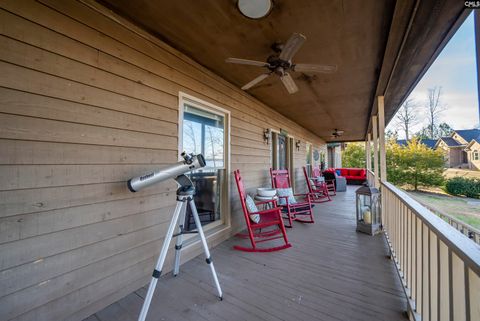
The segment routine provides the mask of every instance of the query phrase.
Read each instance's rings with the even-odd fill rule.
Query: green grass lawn
[[[456,218],[475,228],[480,229],[480,200],[454,196],[434,192],[418,191],[406,191],[410,194],[418,201],[428,207],[433,211],[439,213],[447,214]]]

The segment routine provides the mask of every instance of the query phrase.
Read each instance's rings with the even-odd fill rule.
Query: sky
[[[472,13],[470,15],[445,47],[438,57],[412,92],[409,98],[413,98],[420,105],[418,119],[419,117],[420,123],[413,127],[413,133],[415,133],[427,124],[427,119],[422,107],[426,104],[428,88],[438,87],[442,87],[442,96],[441,100],[447,109],[440,115],[440,122],[446,122],[454,129],[468,129],[473,128],[479,125],[475,52],[474,29],[474,18]],[[394,117],[386,129],[394,130],[398,129],[399,138],[404,138],[404,132],[395,125],[396,121]]]

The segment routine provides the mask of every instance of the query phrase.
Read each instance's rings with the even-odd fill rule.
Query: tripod
[[[182,235],[189,233],[198,233],[202,243],[207,263],[210,267],[220,301],[224,298],[211,257],[203,230],[193,197],[195,194],[195,189],[190,179],[183,174],[175,178],[175,179],[180,186],[177,190],[177,201],[175,210],[165,237],[163,245],[153,273],[145,299],[139,316],[138,321],[145,321],[146,316],[155,290],[156,285],[161,274],[170,243],[172,238],[176,237],[174,268],[173,273],[175,277],[179,271],[181,248],[182,250]],[[184,231],[183,223],[188,205],[191,211],[198,231]],[[174,234],[174,230],[180,217],[178,233]]]

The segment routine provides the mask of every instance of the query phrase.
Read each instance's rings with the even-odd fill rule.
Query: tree
[[[437,138],[449,136],[453,133],[453,130],[447,123],[443,122],[438,127],[438,129]]]
[[[436,139],[436,131],[438,127],[438,122],[440,114],[447,108],[441,103],[442,87],[434,87],[428,89],[427,109],[428,121],[428,126],[427,128],[429,136],[428,138],[432,139]]]
[[[410,131],[412,126],[416,125],[418,122],[418,104],[413,100],[415,99],[410,98],[405,101],[400,108],[396,115],[397,124],[405,133],[405,137],[407,141],[409,140],[410,136],[409,137]]]
[[[398,141],[398,133],[397,131],[387,130],[385,134],[385,138],[387,141],[392,139],[396,141],[397,139]]]
[[[366,153],[365,150],[365,143],[352,142],[354,143],[347,143],[346,147],[342,153],[342,167],[359,168],[365,168],[365,163],[366,165],[365,158]]]
[[[441,137],[450,136],[453,131],[453,129],[446,123],[444,122],[440,124],[433,130],[433,137],[431,134],[432,132],[431,125],[428,125],[424,127],[418,132],[413,136],[421,140],[422,139],[437,139]]]
[[[410,186],[417,190],[419,186],[439,186],[443,181],[443,169],[444,163],[443,152],[440,150],[433,150],[420,143],[415,137],[405,146],[401,146],[391,143],[387,144],[387,174],[390,182],[397,185],[405,185]]]

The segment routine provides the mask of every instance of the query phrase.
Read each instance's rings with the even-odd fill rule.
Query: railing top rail
[[[403,203],[419,217],[420,217],[425,224],[448,246],[475,272],[480,275],[480,246],[470,240],[452,227],[446,222],[426,208],[406,193],[401,190],[390,183],[386,182],[382,182],[381,184],[400,199]]]

